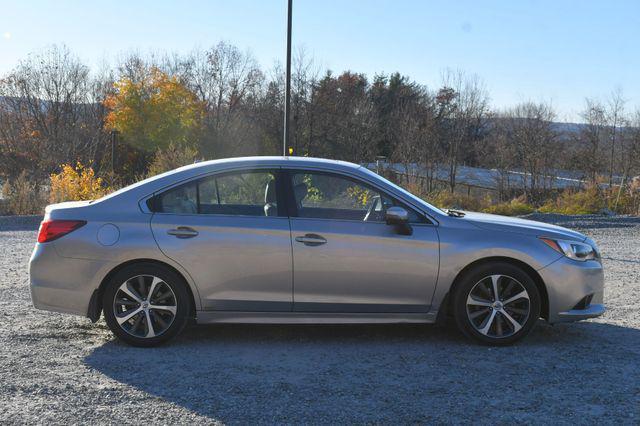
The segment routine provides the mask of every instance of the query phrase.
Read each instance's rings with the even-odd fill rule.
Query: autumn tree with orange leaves
[[[105,98],[104,105],[109,110],[105,124],[106,130],[116,130],[128,145],[150,153],[159,150],[165,150],[171,146],[188,147],[194,148],[197,143],[205,107],[191,91],[174,76],[170,76],[156,68],[151,68],[143,78],[136,82],[125,76],[114,84],[114,93]]]

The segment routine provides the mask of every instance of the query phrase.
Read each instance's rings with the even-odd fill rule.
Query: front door
[[[184,267],[195,281],[204,310],[233,311],[292,311],[292,258],[289,222],[283,207],[283,202],[278,203],[276,187],[279,182],[279,172],[268,170],[254,170],[215,175],[197,180],[168,190],[155,198],[152,225],[153,234],[164,254]]]
[[[398,201],[364,183],[347,176],[322,172],[290,170],[290,181],[295,213],[291,220],[294,269],[294,311],[315,312],[372,313],[392,313],[425,312],[429,310],[437,279],[439,259],[438,236],[435,227],[416,212],[403,205],[410,212],[413,235],[401,235],[384,222],[384,210],[391,205],[402,205]]]

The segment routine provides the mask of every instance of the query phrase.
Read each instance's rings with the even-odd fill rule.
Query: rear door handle
[[[197,231],[189,227],[181,226],[180,226],[175,229],[171,229],[167,231],[167,234],[174,236],[178,238],[190,238],[194,237],[198,235]]]
[[[323,237],[319,235],[315,234],[306,234],[303,236],[299,236],[295,238],[296,241],[304,244],[308,246],[318,246],[327,243],[327,240]]]

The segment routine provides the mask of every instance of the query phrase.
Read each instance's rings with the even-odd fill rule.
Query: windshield
[[[393,187],[404,195],[408,198],[415,201],[417,204],[426,206],[429,209],[437,212],[443,214],[447,214],[441,208],[436,207],[398,185],[394,183],[380,175],[374,172],[363,166],[362,165],[361,170],[378,180],[381,180],[387,184]]]

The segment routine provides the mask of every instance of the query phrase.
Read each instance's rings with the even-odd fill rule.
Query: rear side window
[[[209,214],[255,216],[278,216],[278,206],[276,192],[276,171],[264,171],[260,170],[223,174],[203,178],[171,189],[154,197],[149,207],[153,212],[175,214]]]

